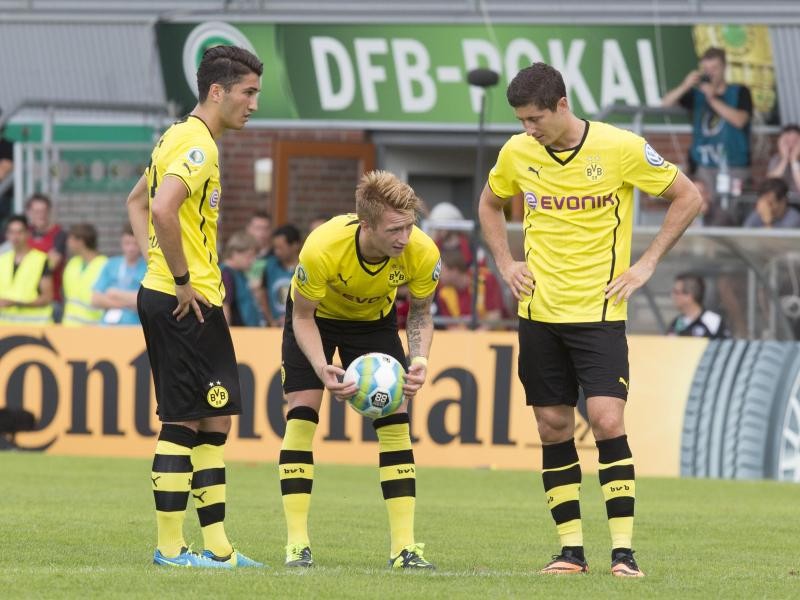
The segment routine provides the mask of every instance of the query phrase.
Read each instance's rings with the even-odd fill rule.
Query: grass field
[[[318,465],[310,521],[316,567],[303,572],[287,571],[281,566],[285,533],[275,465],[230,463],[227,528],[232,540],[250,556],[268,562],[270,569],[215,572],[164,569],[151,565],[155,528],[147,460],[80,458],[0,452],[2,491],[0,510],[0,598],[107,597],[310,598],[643,598],[800,598],[800,486],[770,482],[640,479],[637,483],[637,522],[635,542],[639,563],[648,576],[641,580],[620,580],[609,575],[609,541],[604,511],[595,475],[584,476],[583,509],[589,575],[546,578],[535,573],[557,548],[555,532],[545,507],[538,473],[421,468],[418,474],[417,537],[426,543],[426,556],[439,567],[435,573],[402,573],[387,571],[388,529],[375,468]],[[201,548],[201,538],[193,508],[187,514],[187,539]]]

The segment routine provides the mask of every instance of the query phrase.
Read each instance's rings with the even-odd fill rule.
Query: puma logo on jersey
[[[534,167],[530,166],[528,168],[529,171],[535,173],[540,179],[540,171],[542,168],[543,167],[539,167],[539,169],[535,169]]]
[[[623,377],[619,377],[619,383],[620,383],[625,386],[627,392],[628,390],[629,392],[629,384]]]
[[[352,276],[347,278],[346,281],[343,277],[341,273],[338,273],[337,275],[340,281],[346,286],[347,286],[350,279],[352,279]]]

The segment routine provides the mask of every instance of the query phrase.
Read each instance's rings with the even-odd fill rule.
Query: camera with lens
[[[702,83],[710,83],[711,79],[710,75],[704,73],[700,76],[699,81]]]

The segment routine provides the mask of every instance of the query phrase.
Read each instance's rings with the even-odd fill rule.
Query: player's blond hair
[[[356,210],[359,220],[363,221],[371,227],[377,226],[385,209],[389,208],[402,212],[407,212],[416,217],[421,205],[421,200],[409,185],[401,181],[392,173],[380,170],[364,173],[356,189],[355,195],[356,201]]]

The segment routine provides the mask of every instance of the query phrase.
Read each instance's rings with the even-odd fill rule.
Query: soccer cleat
[[[611,571],[612,575],[620,577],[645,577],[644,573],[639,568],[633,556],[633,550],[625,550],[623,551],[615,551],[612,555]]]
[[[285,567],[300,567],[307,568],[313,566],[314,564],[311,551],[309,546],[300,544],[291,544],[286,546],[286,554]]]
[[[395,569],[435,569],[434,565],[423,557],[424,543],[417,543],[405,546],[396,557],[389,559],[389,567]]]
[[[197,568],[231,568],[231,565],[215,561],[208,558],[205,554],[201,555],[191,551],[189,548],[183,547],[177,557],[165,557],[157,548],[154,554],[153,563],[160,566],[184,567]]]
[[[207,549],[202,552],[202,557],[224,566],[224,568],[257,568],[264,567],[264,564],[251,559],[240,552],[234,549],[232,553],[226,557],[221,557],[217,556],[209,550]]]
[[[588,573],[589,569],[587,562],[583,558],[576,555],[573,551],[563,548],[561,554],[553,556],[551,562],[547,564],[544,568],[540,570],[540,574],[577,574]]]

